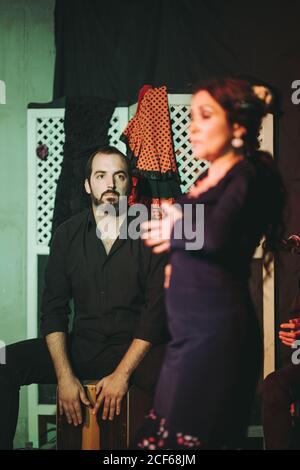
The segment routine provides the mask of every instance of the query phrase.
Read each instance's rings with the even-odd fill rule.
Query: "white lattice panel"
[[[51,117],[36,118],[36,146],[43,144],[47,146],[49,153],[46,160],[42,160],[36,156],[36,186],[37,190],[36,197],[36,230],[37,244],[47,245],[49,241],[55,197],[56,185],[60,172],[63,155],[64,133],[64,120],[63,116],[57,117]]]
[[[64,133],[64,110],[58,109],[48,110],[47,116],[39,117],[37,116],[35,120],[35,147],[41,144],[46,145],[49,153],[45,161],[40,159],[34,154],[30,156],[36,160],[36,244],[46,246],[49,244],[55,197],[56,185],[60,173],[63,155]],[[117,147],[122,151],[126,151],[123,143],[119,141],[120,135],[126,125],[128,118],[128,112],[126,108],[116,108],[111,119],[109,131],[110,144]],[[39,112],[35,109],[35,113]],[[49,116],[49,112],[53,114]]]
[[[193,184],[200,174],[204,172],[208,167],[208,162],[203,160],[197,160],[193,157],[192,152],[191,145],[188,138],[188,132],[190,109],[190,105],[174,104],[169,106],[170,112],[171,124],[173,136],[174,149],[181,181],[181,189],[183,193],[186,193],[192,184]]]
[[[111,119],[110,124],[109,132],[108,132],[110,144],[111,145],[117,148],[124,153],[126,153],[126,148],[125,144],[120,141],[120,137],[128,121],[128,112],[127,108],[117,108],[114,113]],[[125,115],[123,114],[125,110]]]

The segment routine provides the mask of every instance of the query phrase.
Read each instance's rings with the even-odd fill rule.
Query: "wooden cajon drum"
[[[122,401],[120,416],[115,416],[113,421],[107,420],[102,420],[101,408],[96,416],[92,414],[92,409],[82,404],[82,411],[83,421],[82,425],[75,426],[68,423],[65,415],[60,416],[59,412],[58,399],[57,402],[57,436],[56,447],[60,450],[120,450],[127,449],[143,421],[146,414],[152,406],[153,394],[144,391],[132,385]],[[96,381],[91,381],[84,384],[87,396],[91,403],[94,404],[96,400]]]

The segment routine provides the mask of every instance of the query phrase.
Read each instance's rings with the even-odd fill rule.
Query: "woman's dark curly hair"
[[[265,207],[268,209],[264,215],[264,221],[263,234],[265,239],[263,243],[263,261],[267,274],[270,274],[269,267],[272,260],[274,252],[282,240],[284,233],[284,214],[286,203],[286,193],[282,178],[271,154],[266,151],[259,150],[259,135],[263,119],[272,108],[272,102],[268,104],[255,93],[252,84],[247,80],[231,78],[209,80],[200,84],[194,89],[194,94],[201,90],[205,90],[219,103],[226,113],[229,124],[238,123],[246,129],[246,133],[243,137],[244,143],[243,149],[245,157],[249,159],[256,168],[258,175],[262,177],[265,185],[267,189],[266,194]],[[271,89],[269,91],[272,96]]]

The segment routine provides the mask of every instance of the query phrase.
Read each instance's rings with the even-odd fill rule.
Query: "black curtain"
[[[281,93],[283,113],[279,125],[278,159],[289,193],[289,212],[287,224],[287,234],[300,232],[300,105],[293,105],[291,99],[291,82],[300,78],[300,35],[299,30],[300,4],[298,0],[278,0],[250,1],[230,0],[225,2],[220,0],[114,0],[107,1],[95,0],[57,0],[55,10],[56,61],[54,87],[54,98],[65,96],[93,96],[127,102],[136,102],[139,88],[146,83],[158,86],[165,83],[172,92],[187,92],[200,79],[221,75],[240,74],[250,75],[273,85]],[[298,267],[300,263],[300,256],[285,254],[279,258],[277,289],[279,308],[278,322],[287,316],[289,307],[297,290]]]

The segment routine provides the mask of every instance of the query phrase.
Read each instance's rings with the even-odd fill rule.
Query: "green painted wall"
[[[27,124],[26,120],[27,106],[28,102],[47,102],[52,100],[52,90],[55,52],[54,41],[54,0],[0,0],[0,79],[6,82],[6,105],[0,105],[0,265],[0,339],[7,344],[26,339],[26,255],[27,205]],[[26,390],[22,389],[19,422],[14,447],[22,447],[27,439],[27,411]]]

